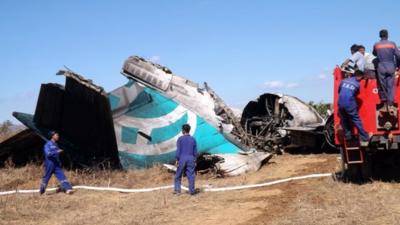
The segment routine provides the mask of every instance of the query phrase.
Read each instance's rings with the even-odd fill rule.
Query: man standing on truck
[[[339,97],[338,102],[339,114],[341,121],[341,125],[344,132],[345,141],[352,141],[352,133],[351,131],[353,123],[356,128],[357,128],[360,139],[360,146],[364,147],[368,146],[369,140],[369,136],[363,127],[362,122],[359,116],[358,110],[358,106],[356,100],[356,96],[358,95],[360,86],[359,81],[363,79],[363,73],[358,70],[353,74],[355,75],[341,81],[339,88]]]
[[[374,44],[373,51],[373,55],[377,56],[378,60],[377,72],[378,86],[379,94],[382,106],[380,112],[389,111],[390,114],[395,115],[396,109],[394,106],[394,98],[395,92],[394,87],[394,83],[397,60],[400,59],[400,52],[397,46],[394,42],[388,40],[388,31],[384,29],[379,32],[381,40]]]

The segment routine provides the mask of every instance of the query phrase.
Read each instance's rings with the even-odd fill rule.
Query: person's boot
[[[364,140],[360,139],[360,146],[363,147],[367,147],[369,146],[369,142],[370,142],[373,136],[373,133],[368,133],[368,140]]]
[[[197,188],[192,192],[189,191],[189,194],[193,196],[199,194],[200,193],[200,189]]]
[[[369,139],[368,141],[362,140],[360,140],[360,146],[363,147],[368,147],[369,143]]]
[[[42,195],[45,193],[46,187],[46,186],[42,184],[40,185],[39,194]]]
[[[391,116],[397,116],[397,108],[394,106],[392,105],[388,107],[390,109],[388,110]]]

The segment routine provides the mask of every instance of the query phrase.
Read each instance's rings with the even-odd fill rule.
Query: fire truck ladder
[[[360,145],[358,138],[357,140],[345,141],[344,142],[344,152],[347,160],[347,164],[360,164],[364,163],[364,160],[363,149]]]

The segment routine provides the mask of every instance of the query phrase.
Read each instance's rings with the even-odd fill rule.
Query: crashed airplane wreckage
[[[296,139],[294,133],[300,132],[307,136],[326,124],[315,110],[293,97],[268,94],[262,96],[256,101],[251,102],[245,107],[241,120],[235,114],[207,84],[202,87],[195,83],[173,73],[165,67],[147,61],[139,57],[135,56],[127,58],[122,69],[122,74],[128,78],[128,83],[107,94],[102,87],[96,85],[91,81],[69,70],[62,70],[56,74],[66,76],[65,86],[57,84],[42,84],[34,115],[16,112],[12,114],[39,137],[45,141],[49,130],[57,130],[61,133],[60,147],[66,151],[63,160],[74,166],[87,167],[104,166],[114,168],[136,168],[147,167],[157,163],[172,163],[175,159],[176,142],[180,134],[181,126],[186,123],[192,125],[191,133],[197,141],[199,154],[198,169],[203,170],[210,168],[223,175],[233,176],[250,171],[255,171],[276,152]],[[0,158],[8,153],[21,151],[23,139],[22,135],[17,135],[0,144]],[[24,131],[23,136],[33,136]],[[41,152],[40,148],[36,147],[36,152]],[[37,145],[38,141],[30,141]]]
[[[266,93],[260,96],[254,101],[250,101],[244,108],[241,119],[241,123],[249,137],[249,143],[257,149],[261,149],[268,151],[278,152],[283,149],[294,148],[303,148],[323,150],[331,150],[335,149],[333,138],[333,116],[328,114],[328,118],[324,119],[320,115],[314,108],[295,97],[287,95]]]

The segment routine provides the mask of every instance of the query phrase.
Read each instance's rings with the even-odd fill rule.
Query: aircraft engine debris
[[[250,101],[245,107],[241,119],[241,123],[248,134],[248,138],[249,142],[247,144],[261,150],[262,149],[269,152],[279,152],[285,148],[298,147],[318,148],[324,145],[326,141],[324,135],[326,121],[319,114],[314,108],[295,97],[287,95],[267,93],[262,95],[256,101]]]

